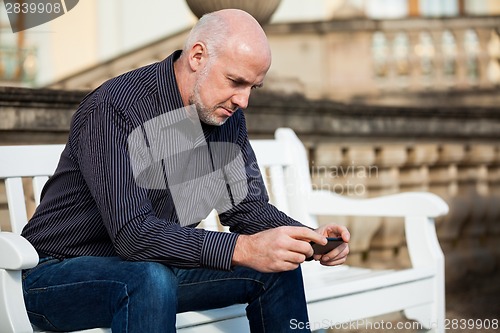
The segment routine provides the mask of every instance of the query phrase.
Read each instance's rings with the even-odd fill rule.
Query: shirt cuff
[[[239,235],[235,233],[224,232],[206,231],[201,251],[201,265],[204,267],[214,269],[230,271],[232,267],[232,259],[237,239]]]

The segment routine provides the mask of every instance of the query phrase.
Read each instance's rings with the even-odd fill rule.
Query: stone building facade
[[[254,138],[271,137],[277,127],[292,127],[309,149],[311,173],[315,187],[329,189],[342,195],[365,197],[415,190],[431,191],[443,197],[452,208],[449,215],[437,221],[439,239],[446,255],[447,279],[456,281],[468,273],[488,273],[500,266],[500,93],[500,16],[467,16],[440,18],[415,16],[395,19],[371,19],[357,15],[314,22],[296,22],[271,24],[264,26],[273,50],[273,65],[267,79],[265,90],[253,96],[246,114],[250,136]],[[162,59],[174,50],[181,48],[188,30],[184,30],[88,68],[51,84],[49,89],[29,89],[0,87],[0,144],[65,143],[71,117],[84,95],[107,79],[124,72]],[[338,222],[348,223],[353,233],[350,262],[369,266],[388,265],[399,267],[408,265],[402,221],[395,219],[369,219],[368,228],[347,217]],[[4,191],[0,183],[0,221],[7,220]]]

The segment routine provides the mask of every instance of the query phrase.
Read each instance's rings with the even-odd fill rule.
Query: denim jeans
[[[205,269],[180,269],[153,262],[136,262],[124,261],[117,257],[79,257],[61,260],[50,257],[41,259],[35,268],[23,272],[23,285],[25,302],[31,322],[40,329],[55,331],[70,331],[100,327],[111,327],[113,333],[162,333],[175,332],[176,313],[217,308],[240,303],[248,303],[246,310],[252,332],[304,332],[297,329],[292,329],[290,324],[293,319],[302,322],[308,321],[302,278],[300,268],[293,271],[278,273],[261,273],[248,268],[236,267],[230,272]]]

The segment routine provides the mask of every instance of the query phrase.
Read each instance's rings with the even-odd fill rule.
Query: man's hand
[[[251,235],[239,235],[233,256],[233,264],[236,265],[249,267],[261,272],[275,272],[286,271],[295,269],[309,257],[313,256],[313,251],[310,242],[312,241],[319,244],[325,245],[327,241],[325,235],[316,231],[303,227],[285,226],[267,230]]]
[[[318,233],[326,237],[342,237],[344,243],[327,253],[322,255],[315,255],[312,257],[316,260],[319,260],[322,265],[329,266],[341,265],[341,264],[345,263],[347,256],[349,252],[349,248],[348,243],[350,239],[350,234],[345,226],[341,226],[334,224],[330,224],[321,227],[315,230]]]

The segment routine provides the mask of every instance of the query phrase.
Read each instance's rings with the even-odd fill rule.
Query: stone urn
[[[250,14],[262,25],[268,23],[282,0],[186,0],[187,3],[192,12],[199,18],[204,14],[207,13],[222,9],[231,8],[242,9]]]

